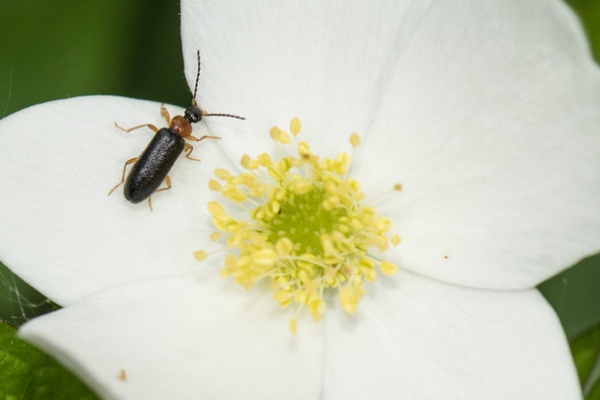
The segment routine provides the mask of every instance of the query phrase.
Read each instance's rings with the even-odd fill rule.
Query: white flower
[[[112,126],[165,125],[156,103],[105,96],[84,97],[42,104],[0,121],[0,259],[24,279],[65,308],[24,325],[21,335],[60,359],[102,396],[120,398],[296,398],[300,399],[375,398],[579,398],[581,393],[558,318],[533,286],[600,248],[600,78],[575,17],[560,2],[531,0],[329,2],[183,1],[182,6],[182,40],[188,83],[195,83],[197,48],[204,55],[198,101],[208,111],[245,115],[246,121],[213,118],[195,126],[196,136],[211,132],[223,139],[198,143],[193,153],[203,162],[180,159],[170,174],[174,188],[154,196],[154,210],[127,203],[120,193],[105,195],[119,180],[123,161],[140,153],[152,135],[142,129],[126,134]],[[370,199],[399,182],[404,186],[400,195],[382,198],[377,209],[387,216],[404,241],[384,256],[402,269],[396,276],[369,284],[355,316],[349,316],[334,304],[319,324],[304,315],[296,336],[287,331],[288,310],[279,309],[270,291],[257,288],[247,291],[217,275],[224,258],[218,254],[199,264],[192,252],[210,245],[211,220],[205,205],[216,196],[206,185],[216,167],[234,170],[241,155],[274,151],[266,134],[273,125],[285,126],[293,116],[301,117],[306,138],[316,154],[330,156],[347,149],[347,135],[357,131],[363,139],[349,171]],[[182,111],[168,106],[172,116]]]

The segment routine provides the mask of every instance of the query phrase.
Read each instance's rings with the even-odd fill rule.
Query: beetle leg
[[[155,125],[151,124],[143,124],[136,126],[127,129],[122,127],[115,122],[116,123],[114,123],[117,128],[127,133],[132,131],[143,127],[147,127],[151,129],[154,133],[158,132],[158,128]]]
[[[169,177],[167,175],[164,180],[167,186],[167,187],[160,188],[155,191],[154,193],[160,192],[161,191],[165,191],[171,189],[171,181]]]
[[[199,159],[192,157],[190,157],[190,153],[191,154],[193,150],[193,146],[191,144],[187,143],[185,143],[184,151],[187,151],[187,155],[186,153],[185,157],[191,160],[197,161],[201,161]]]
[[[164,180],[167,186],[167,187],[157,189],[153,194],[171,189],[171,181],[169,177],[167,175]],[[151,196],[149,196],[148,201],[148,205],[151,211],[153,211],[151,199]]]
[[[206,139],[222,139],[220,138],[222,137],[205,135],[199,138],[197,138],[191,135],[187,136],[185,138],[197,142]],[[198,159],[190,156],[193,150],[193,146],[190,144],[186,142],[184,149],[186,151],[188,151],[185,157],[192,160],[197,161],[201,161]]]
[[[220,138],[222,137],[205,135],[199,138],[197,138],[191,135],[190,135],[185,138],[194,141],[201,141],[205,139],[222,139]]]
[[[126,161],[123,168],[122,178],[120,182],[111,189],[108,194],[110,196],[114,190],[122,184],[124,183],[125,179],[125,173],[128,165],[135,163],[138,159],[140,157],[134,157],[136,158],[132,158]]]
[[[171,122],[170,115],[167,109],[161,103],[161,106],[160,113],[162,117],[164,117],[167,123],[167,126],[170,126]]]

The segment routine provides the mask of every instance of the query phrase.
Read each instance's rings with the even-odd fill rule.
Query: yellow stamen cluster
[[[289,126],[297,151],[295,155],[286,156],[275,162],[266,152],[255,158],[246,155],[241,158],[241,165],[247,171],[235,176],[222,169],[215,170],[215,178],[209,184],[209,188],[220,193],[246,213],[247,218],[239,219],[228,213],[222,205],[216,202],[209,202],[208,209],[218,233],[211,235],[212,240],[225,239],[229,250],[221,276],[233,276],[237,283],[248,288],[258,281],[267,278],[275,300],[284,308],[295,302],[301,309],[306,307],[315,321],[321,320],[325,309],[324,293],[337,288],[340,305],[349,315],[355,312],[364,293],[363,281],[375,281],[377,270],[384,274],[394,274],[399,269],[390,262],[376,260],[368,254],[369,249],[376,248],[381,252],[401,241],[398,235],[388,238],[387,234],[391,226],[388,218],[378,216],[374,208],[359,204],[365,198],[356,181],[346,176],[350,160],[349,154],[339,153],[333,158],[321,158],[312,153],[307,142],[297,142],[296,137],[300,131],[300,121],[294,117]],[[280,145],[289,145],[293,140],[287,132],[275,127],[270,132],[270,137]],[[361,142],[357,134],[351,134],[350,144],[355,148]],[[296,331],[296,319],[291,319],[290,330]],[[196,258],[204,259],[207,253],[199,251]]]

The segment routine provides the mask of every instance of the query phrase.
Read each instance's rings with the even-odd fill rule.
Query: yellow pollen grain
[[[270,129],[270,137],[283,147],[279,148],[286,154],[276,161],[267,153],[260,154],[254,159],[245,154],[240,162],[245,172],[236,176],[221,168],[214,171],[221,183],[214,179],[209,182],[209,188],[220,193],[230,206],[239,210],[230,214],[220,202],[209,202],[207,207],[217,232],[211,233],[210,240],[225,242],[228,254],[219,275],[223,277],[232,277],[238,284],[247,289],[260,281],[267,281],[266,287],[273,291],[273,299],[282,307],[298,306],[300,311],[306,309],[314,321],[322,320],[326,310],[325,295],[330,292],[336,292],[341,306],[349,315],[355,313],[365,292],[365,282],[375,282],[379,271],[388,276],[399,271],[395,265],[386,261],[375,261],[369,253],[374,250],[386,251],[390,243],[396,246],[400,241],[399,235],[390,236],[391,223],[389,219],[379,215],[373,207],[360,204],[365,197],[358,182],[346,176],[352,159],[348,153],[340,152],[332,158],[321,157],[313,153],[308,143],[295,140],[291,146],[291,135],[298,136],[302,126],[299,119],[293,118],[289,126],[290,134],[277,127]],[[354,149],[360,144],[360,137],[354,132],[350,137],[350,143]],[[289,324],[290,332],[295,333],[297,328],[297,318],[291,318]],[[194,254],[199,260],[207,257],[206,252],[199,251]]]
[[[266,153],[262,153],[257,157],[257,161],[260,166],[262,167],[266,167],[272,164],[272,161],[270,155]]]
[[[252,159],[249,155],[243,155],[241,160],[241,164],[245,169],[252,170],[257,168],[258,167],[258,163],[257,161]]]
[[[295,136],[297,136],[300,131],[301,127],[301,123],[299,119],[296,117],[292,119],[290,123],[290,132]]]
[[[276,253],[272,249],[263,249],[259,250],[252,255],[252,260],[256,265],[263,266],[270,266],[274,264],[276,260]]]
[[[270,135],[273,140],[282,144],[288,144],[292,141],[290,137],[287,133],[276,127],[273,127],[270,132]]]
[[[207,252],[206,252],[202,250],[197,250],[199,251],[194,252],[194,256],[197,261],[202,261],[206,259],[208,255]]]
[[[282,256],[291,254],[293,249],[294,244],[293,243],[289,238],[285,237],[282,237],[284,238],[278,240],[275,246],[276,251],[278,255]]]
[[[293,318],[289,320],[289,329],[291,334],[295,334],[297,331],[297,320],[294,318]]]
[[[386,261],[382,261],[380,264],[380,269],[383,274],[388,275],[392,275],[397,273],[399,269],[398,267],[391,263]]]
[[[214,171],[215,176],[220,179],[222,180],[226,180],[231,176],[229,172],[228,171],[224,169],[219,168]]]
[[[342,307],[347,313],[351,315],[354,314],[357,309],[359,300],[358,294],[355,288],[349,285],[345,285],[339,292],[339,300]]]
[[[212,191],[220,191],[221,187],[221,184],[217,181],[214,179],[210,179],[209,184],[209,189]]]
[[[225,210],[222,205],[216,202],[212,201],[208,203],[207,208],[210,214],[214,216],[221,216],[225,214]]]
[[[357,148],[360,144],[361,140],[359,135],[355,133],[352,133],[349,140],[353,148]]]
[[[402,184],[398,183],[394,184],[393,190],[396,191],[401,191],[403,187]]]

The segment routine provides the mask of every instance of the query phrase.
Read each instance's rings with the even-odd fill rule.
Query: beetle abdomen
[[[125,183],[124,190],[124,194],[127,199],[133,203],[138,203],[149,197],[162,183],[173,165],[182,152],[185,146],[185,140],[167,128],[162,128],[155,135],[132,168]]]

